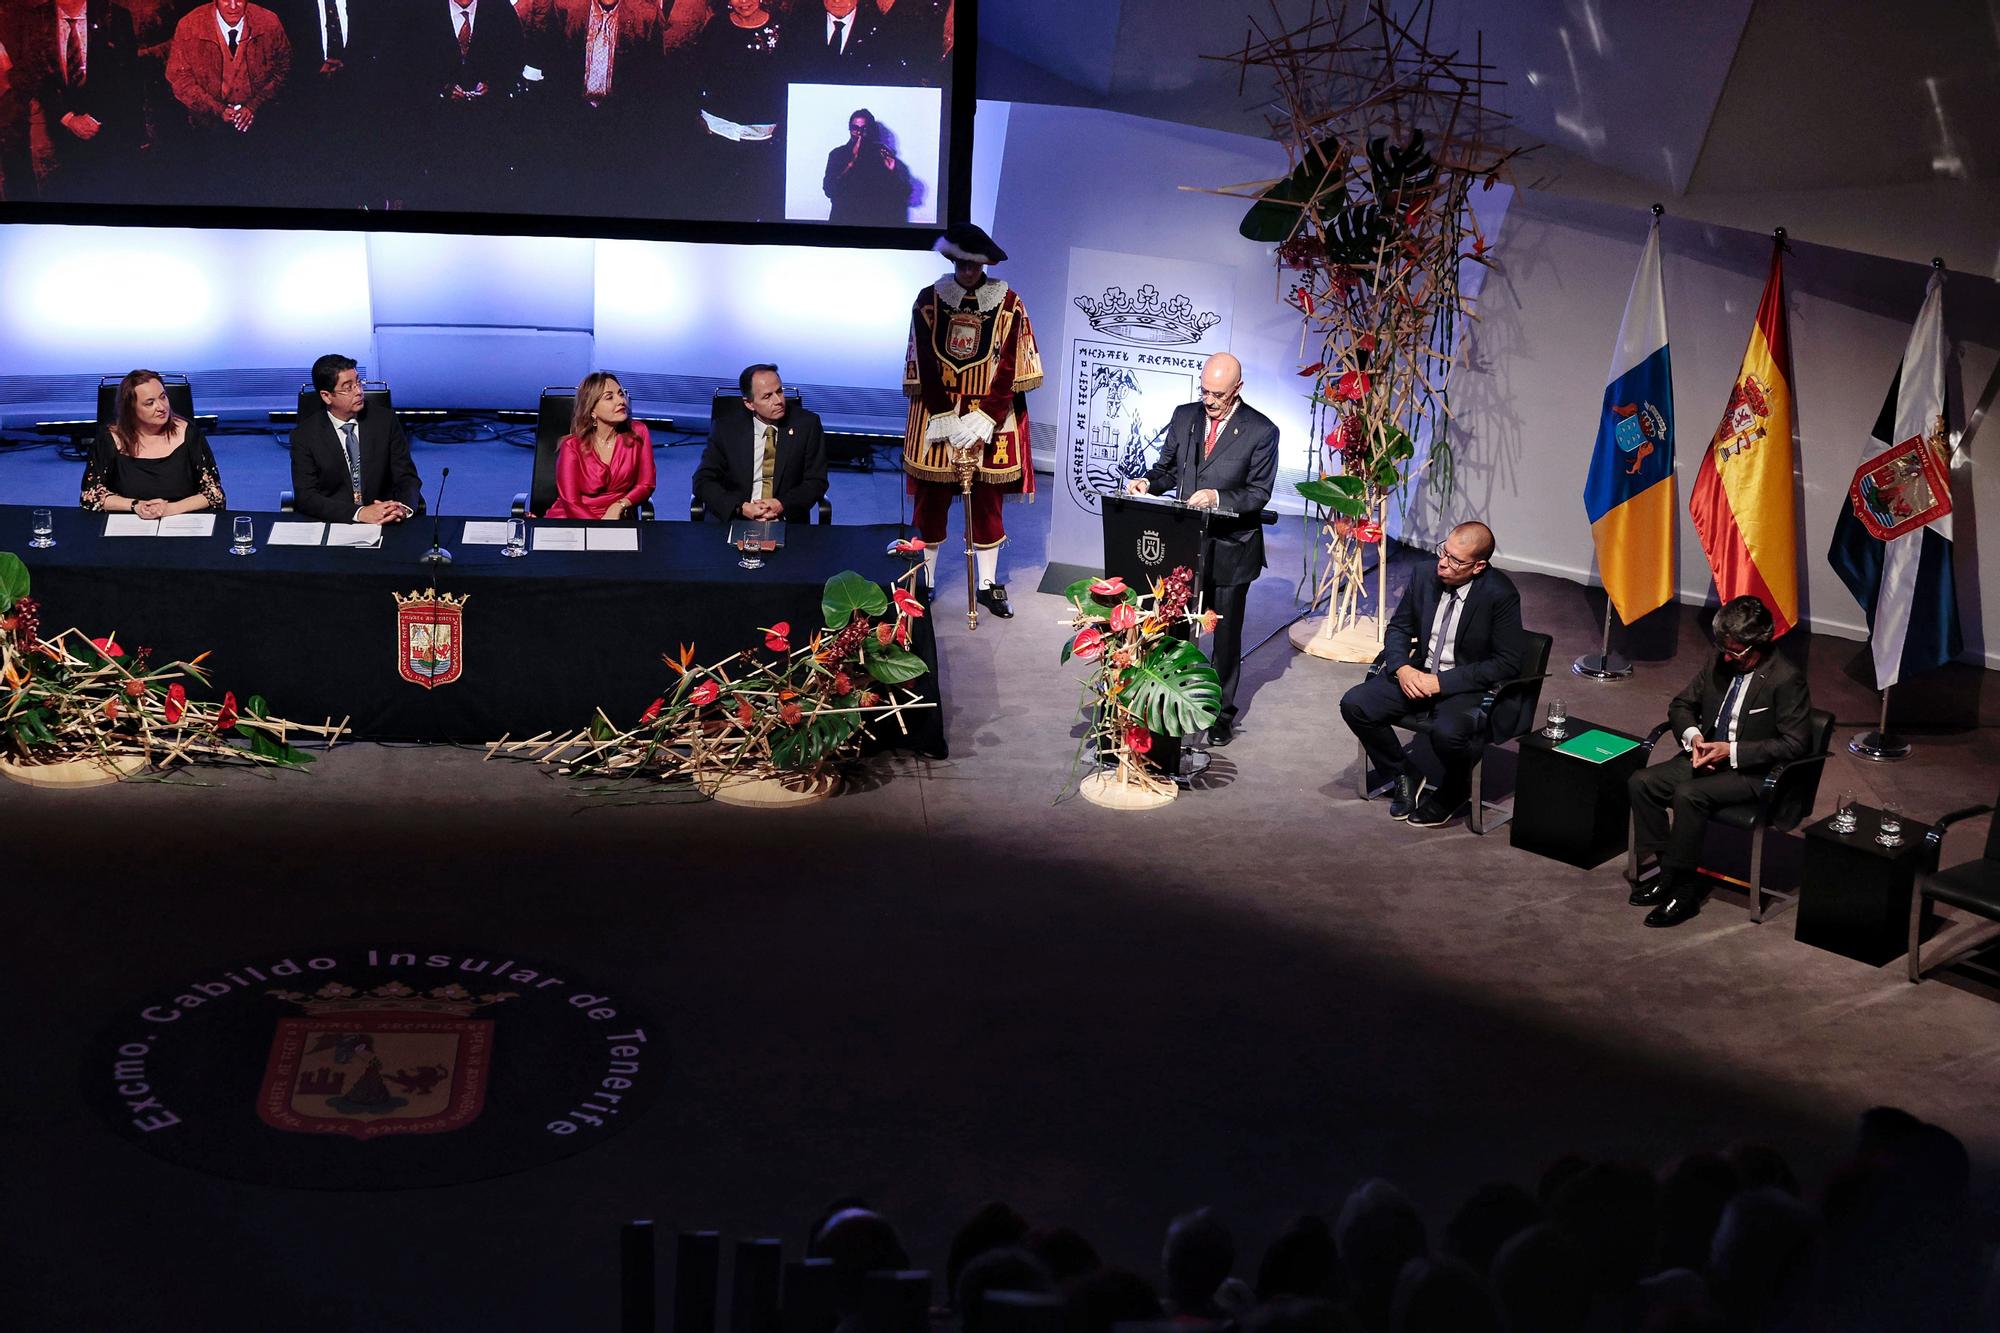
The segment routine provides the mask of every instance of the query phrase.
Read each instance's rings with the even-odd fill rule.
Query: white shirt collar
[[[459,26],[459,18],[462,13],[469,17],[475,31],[477,27],[477,11],[479,0],[472,0],[471,4],[461,7],[456,0],[447,0],[447,6],[450,12],[452,29],[455,33]]]
[[[225,46],[232,31],[237,34],[239,42],[246,33],[248,12],[246,8],[244,19],[233,25],[228,23],[223,20],[220,10],[211,7],[219,31]]]

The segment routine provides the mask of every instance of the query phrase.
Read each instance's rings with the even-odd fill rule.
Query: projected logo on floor
[[[656,1028],[621,997],[576,978],[570,968],[498,953],[402,946],[302,951],[217,969],[132,1005],[101,1038],[84,1071],[85,1095],[119,1134],[160,1157],[205,1172],[266,1184],[366,1190],[431,1187],[486,1178],[532,1167],[595,1146],[642,1114],[664,1081],[665,1055]]]

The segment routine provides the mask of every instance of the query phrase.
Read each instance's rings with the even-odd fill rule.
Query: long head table
[[[826,578],[848,568],[885,584],[907,566],[883,551],[897,531],[891,526],[787,526],[785,549],[765,556],[761,570],[742,570],[720,524],[669,522],[640,523],[638,552],[535,551],[517,560],[460,539],[466,518],[445,517],[441,537],[455,559],[443,567],[421,563],[433,530],[426,518],[385,527],[379,549],[271,545],[272,523],[294,517],[253,513],[257,552],[231,556],[232,513],[218,514],[211,537],[106,537],[106,515],[66,508],[55,512],[55,548],[30,549],[31,507],[0,505],[0,549],[16,552],[28,564],[46,633],[76,625],[96,638],[115,630],[121,645],[153,648],[155,660],[188,659],[207,650],[215,689],[265,695],[274,713],[302,721],[347,717],[362,738],[480,741],[581,727],[601,705],[617,721],[630,722],[672,683],[661,654],[691,643],[704,664],[763,641],[757,629],[785,620],[802,636],[822,626],[821,595]],[[400,675],[397,595],[428,591],[464,598],[461,678],[430,689]],[[911,712],[909,747],[937,757],[946,753],[940,708]],[[940,688],[935,640],[927,617],[917,620],[913,646],[933,668],[919,684],[934,703]]]

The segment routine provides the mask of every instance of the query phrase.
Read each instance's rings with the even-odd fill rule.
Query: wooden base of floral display
[[[1296,650],[1326,660],[1354,663],[1372,663],[1383,649],[1374,618],[1359,619],[1344,629],[1327,634],[1329,616],[1316,616],[1294,622],[1288,629],[1288,636]]]
[[[753,808],[777,808],[802,805],[825,800],[839,791],[841,783],[838,774],[827,772],[818,774],[804,774],[725,781],[712,792],[713,798],[720,803]]]
[[[102,758],[95,757],[40,764],[23,764],[0,759],[0,776],[25,785],[49,789],[74,790],[115,783],[146,769],[149,761],[142,755],[122,755]]]
[[[1155,809],[1166,805],[1175,799],[1177,790],[1173,783],[1124,765],[1102,769],[1085,777],[1079,785],[1080,794],[1090,803],[1104,808],[1122,810],[1142,810]]]

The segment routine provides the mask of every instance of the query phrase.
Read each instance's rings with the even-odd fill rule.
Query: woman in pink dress
[[[656,490],[656,474],[649,431],[643,422],[632,419],[628,397],[616,376],[602,370],[587,375],[578,387],[570,434],[560,442],[556,461],[558,498],[543,517],[558,519],[622,519],[636,516],[638,506]]]

